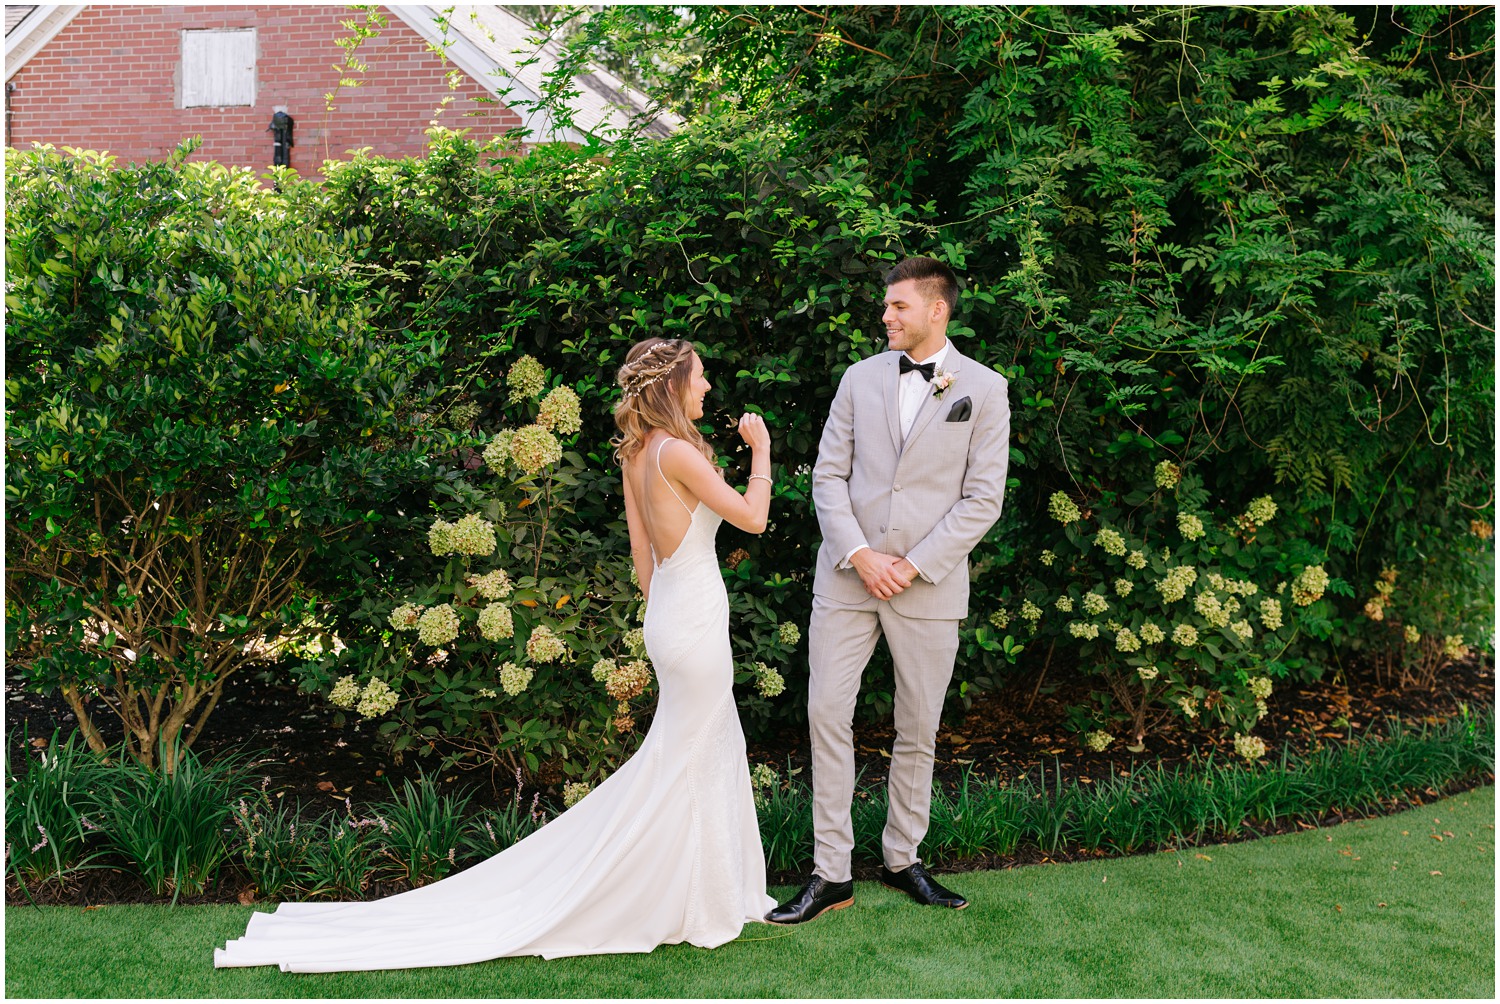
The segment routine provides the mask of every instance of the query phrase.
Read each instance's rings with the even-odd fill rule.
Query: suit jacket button
[[[899,484],[893,484],[893,491],[898,492],[902,490],[901,485]]]
[[[883,533],[886,532],[886,526],[882,525],[879,528],[879,532]]]

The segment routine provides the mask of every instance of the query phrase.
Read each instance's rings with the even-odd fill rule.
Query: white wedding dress
[[[315,972],[410,968],[472,963],[507,956],[557,957],[592,954],[649,952],[659,945],[685,942],[710,949],[735,939],[746,922],[758,922],[776,903],[766,893],[765,870],[742,731],[733,694],[727,597],[713,545],[720,518],[700,503],[677,550],[654,570],[643,630],[659,684],[659,700],[653,723],[636,754],[576,805],[522,841],[459,874],[379,901],[348,903],[282,903],[274,913],[253,913],[244,936],[215,951],[216,967],[279,965],[284,972]]]

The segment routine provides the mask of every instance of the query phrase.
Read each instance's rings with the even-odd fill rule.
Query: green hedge
[[[461,516],[486,495],[473,454],[517,417],[501,375],[527,353],[583,396],[583,423],[556,571],[619,583],[626,551],[617,473],[608,450],[614,371],[630,341],[661,332],[693,339],[717,388],[706,425],[734,469],[744,464],[727,434],[741,409],[763,410],[773,431],[777,484],[770,531],[756,539],[724,530],[739,677],[747,685],[767,660],[801,693],[806,659],[781,628],[806,623],[817,529],[807,486],[821,423],[842,369],[879,349],[880,270],[904,254],[944,257],[965,277],[954,340],[1009,378],[1013,410],[1012,475],[1004,516],[974,556],[974,599],[954,682],[956,699],[1052,660],[1098,675],[1097,701],[1077,722],[1096,737],[1150,728],[1133,707],[1246,729],[1261,681],[1312,680],[1349,653],[1376,659],[1398,677],[1427,679],[1467,647],[1491,645],[1493,512],[1492,93],[1491,12],[1401,8],[1371,27],[1332,9],[847,8],[816,15],[788,7],[747,19],[700,10],[688,36],[640,9],[612,8],[577,40],[595,46],[621,18],[683,51],[690,75],[711,50],[717,77],[655,82],[694,110],[675,137],[508,156],[439,130],[425,159],[355,158],[261,196],[313,231],[352,232],[343,278],[396,360],[426,359],[421,443],[403,426],[379,445],[422,452],[428,474],[359,500],[392,533],[362,537],[350,560],[317,565],[318,626],[352,644],[440,569],[421,536],[434,516]],[[1221,623],[1191,596],[1152,609],[1063,615],[1057,599],[1109,593],[1118,574],[1093,548],[1106,529],[1170,567],[1255,583],[1259,599],[1318,583],[1281,630],[1259,614]],[[1215,632],[1208,643],[1129,650],[1117,639],[1150,621]],[[66,247],[12,260],[12,296],[21,296],[70,265]],[[752,729],[797,721],[800,701],[767,702],[748,685],[741,702]],[[884,713],[894,693],[889,666],[876,659],[862,691],[866,714]],[[7,228],[39,219],[48,204],[33,187],[13,195]],[[623,630],[633,601],[624,591],[599,595]],[[1277,511],[1268,529],[1246,516],[1267,497]],[[323,659],[307,685],[326,688],[339,675]],[[143,184],[142,199],[178,184],[165,174]],[[1464,58],[1428,60],[1427,38]],[[1204,524],[1205,542],[1182,532],[1181,516]],[[1151,666],[1174,682],[1151,693]],[[110,261],[85,286],[110,282]]]

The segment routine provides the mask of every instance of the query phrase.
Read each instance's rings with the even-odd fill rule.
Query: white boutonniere
[[[935,372],[931,381],[932,393],[935,398],[941,399],[945,391],[949,389],[956,379],[956,374],[939,369]]]

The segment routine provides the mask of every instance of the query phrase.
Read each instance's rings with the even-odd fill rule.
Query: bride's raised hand
[[[738,433],[753,452],[763,452],[769,450],[770,444],[770,436],[769,431],[762,416],[747,412],[742,415],[738,425]]]

